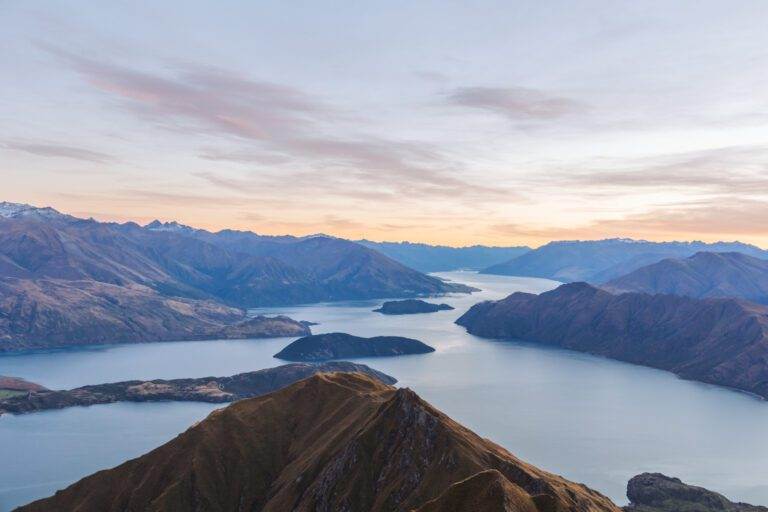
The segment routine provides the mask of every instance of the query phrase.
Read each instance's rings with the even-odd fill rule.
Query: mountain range
[[[650,264],[669,258],[685,258],[700,252],[736,252],[757,258],[768,259],[768,252],[755,246],[738,242],[728,242],[706,243],[698,241],[688,242],[651,242],[642,240],[622,239],[607,239],[591,241],[560,241],[552,242],[503,263],[490,266],[482,270],[482,273],[546,278],[566,282],[586,281],[597,284],[606,282]]]
[[[77,335],[68,342],[77,343],[80,334],[89,340],[109,338],[110,332],[101,329],[105,326],[120,326],[117,332],[134,330],[134,325],[149,326],[134,338],[139,341],[150,341],[156,334],[168,339],[171,333],[208,332],[206,324],[241,321],[246,308],[324,301],[433,295],[473,291],[467,286],[445,282],[407,267],[371,249],[346,240],[322,236],[305,238],[260,236],[254,233],[228,230],[213,233],[173,223],[154,222],[144,227],[134,223],[108,223],[78,218],[47,208],[0,202],[0,340],[30,340],[42,345],[50,338]],[[158,334],[152,326],[163,327]]]
[[[359,240],[358,243],[376,250],[389,257],[407,266],[423,272],[438,272],[464,269],[469,270],[478,270],[508,261],[530,251],[530,247],[522,246],[501,247],[476,245],[464,247],[455,247],[406,242],[377,242],[366,240]]]
[[[474,434],[421,399],[411,389],[396,389],[361,373],[321,373],[265,396],[242,400],[212,414],[166,444],[142,456],[83,479],[56,494],[18,509],[22,512],[65,510],[112,512],[131,510],[151,512],[190,511],[349,511],[386,512],[396,511],[449,512],[519,511],[524,512],[620,512],[619,508],[598,492],[527,464],[497,445]]]
[[[701,298],[724,297],[734,297],[768,305],[768,260],[761,259],[735,252],[723,253],[700,252],[690,257],[682,259],[670,258],[641,268],[605,283],[601,287],[614,293],[637,292],[671,294]]]
[[[585,283],[570,283],[539,295],[517,292],[499,301],[487,301],[476,305],[456,321],[471,333],[482,337],[517,339],[605,356],[611,358],[670,371],[684,378],[744,390],[768,399],[768,307],[737,299],[697,299],[672,295],[651,295],[643,293],[628,293],[615,295]]]

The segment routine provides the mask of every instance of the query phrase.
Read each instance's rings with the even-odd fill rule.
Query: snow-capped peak
[[[189,226],[181,224],[175,221],[167,222],[160,222],[159,220],[155,220],[143,227],[149,230],[154,231],[161,231],[183,233],[190,233],[196,231],[195,229]]]
[[[44,207],[40,208],[27,204],[7,202],[0,202],[0,217],[9,218],[35,217],[50,218],[62,218],[66,216],[51,207]]]

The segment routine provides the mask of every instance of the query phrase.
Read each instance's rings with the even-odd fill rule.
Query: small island
[[[345,358],[380,357],[420,354],[434,352],[435,349],[415,339],[393,336],[380,336],[368,338],[359,337],[344,333],[329,333],[303,337],[293,342],[273,357],[290,361],[321,361]]]
[[[267,394],[309,377],[317,373],[338,372],[355,372],[368,375],[387,385],[396,384],[396,379],[362,364],[341,361],[321,364],[297,363],[224,377],[212,377],[141,381],[137,380],[85,386],[69,390],[52,391],[40,386],[0,400],[0,413],[23,414],[45,410],[121,402],[191,401],[215,403],[224,403]],[[4,378],[0,377],[1,385]]]
[[[414,314],[431,313],[444,310],[453,310],[454,308],[447,304],[436,304],[417,299],[405,299],[407,300],[388,301],[383,303],[381,307],[372,311],[388,315],[401,315]]]

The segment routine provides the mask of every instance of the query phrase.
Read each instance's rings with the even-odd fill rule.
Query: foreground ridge
[[[520,503],[520,508],[488,508],[476,510],[508,510],[598,512],[619,512],[610,500],[595,491],[524,463],[497,445],[474,434],[429,405],[408,389],[396,389],[360,373],[321,373],[263,397],[240,401],[211,415],[161,447],[110,470],[98,472],[47,498],[17,509],[23,511],[77,510],[82,511],[236,511],[408,511],[423,507],[422,512],[472,509],[459,507],[463,488],[489,489],[487,503]],[[452,484],[470,480],[451,489]]]

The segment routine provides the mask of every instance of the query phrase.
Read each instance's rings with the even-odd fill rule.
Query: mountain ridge
[[[0,233],[0,351],[9,348],[8,341],[18,341],[16,348],[25,348],[30,343],[44,349],[48,339],[64,343],[63,336],[73,336],[67,343],[77,344],[82,333],[88,341],[118,339],[149,341],[179,339],[186,332],[205,333],[212,317],[228,316],[228,324],[246,308],[328,301],[443,295],[452,292],[472,292],[472,288],[427,276],[353,242],[332,238],[263,237],[249,232],[223,231],[216,234],[175,224],[149,228],[133,223],[105,223],[61,214],[52,209],[3,202]],[[158,328],[143,329],[142,322],[154,323]],[[90,322],[84,315],[87,310],[95,313]],[[184,327],[179,321],[180,315],[191,325]]]
[[[707,243],[699,241],[681,242],[653,242],[622,238],[596,240],[553,241],[504,263],[483,269],[480,273],[546,278],[566,282],[588,281],[594,283],[603,283],[647,265],[672,257],[687,257],[701,251],[718,252],[739,252],[755,257],[768,258],[768,251],[753,245],[737,242],[723,242]]]
[[[723,253],[699,252],[685,259],[665,259],[657,263],[643,267],[605,283],[601,287],[614,293],[635,292],[671,294],[688,296],[698,298],[733,297],[768,305],[768,260],[759,259],[741,253],[731,252]]]
[[[410,267],[423,272],[438,272],[456,270],[479,270],[508,260],[530,251],[528,246],[512,246],[508,247],[477,245],[458,247],[402,241],[403,242],[377,242],[364,239],[357,242],[380,252]]]

